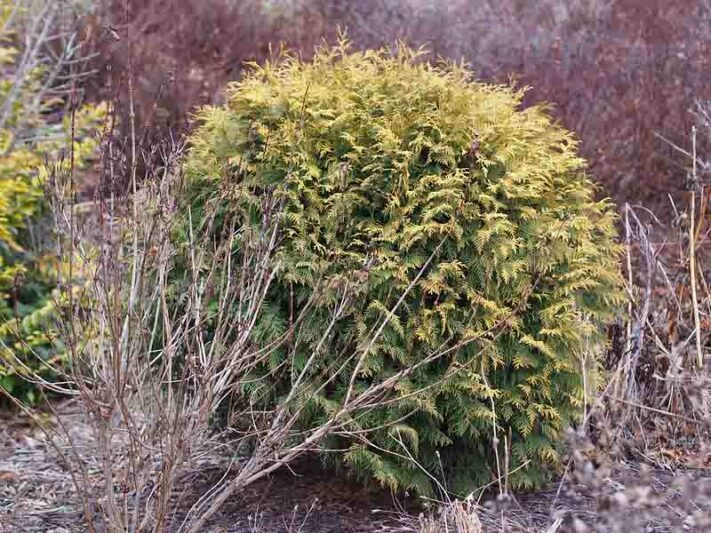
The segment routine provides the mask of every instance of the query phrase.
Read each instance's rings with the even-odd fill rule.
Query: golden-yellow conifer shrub
[[[563,430],[579,419],[599,382],[598,356],[605,341],[602,327],[621,302],[615,220],[611,203],[597,200],[572,134],[553,122],[543,106],[522,108],[522,90],[477,82],[467,68],[452,64],[431,65],[413,50],[352,52],[344,41],[338,47],[321,49],[310,63],[289,57],[257,67],[229,87],[225,105],[201,110],[186,166],[192,220],[221,209],[239,210],[245,225],[264,223],[262,196],[268,192],[280,198],[277,275],[257,324],[255,342],[266,342],[281,336],[318,287],[355,279],[365,285],[353,291],[348,306],[319,352],[324,355],[307,377],[315,382],[302,417],[305,429],[320,422],[340,404],[356,367],[352,357],[405,294],[403,301],[359,369],[355,384],[362,390],[447,347],[443,356],[400,379],[389,403],[354,418],[351,429],[366,439],[339,434],[328,439],[323,448],[344,450],[336,461],[361,477],[374,478],[388,487],[430,493],[433,479],[446,476],[449,489],[466,492],[507,473],[513,488],[529,488],[543,484],[560,465]],[[326,330],[334,303],[327,293],[314,304],[295,338],[255,372],[243,391],[271,405],[280,400]],[[344,369],[328,387],[318,387],[325,372],[342,364]],[[431,256],[433,262],[416,279]]]

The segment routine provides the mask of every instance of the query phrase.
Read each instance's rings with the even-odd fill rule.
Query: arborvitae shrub
[[[608,201],[597,201],[572,135],[551,121],[543,107],[521,108],[522,90],[478,83],[466,68],[451,64],[431,66],[413,51],[351,53],[346,44],[322,50],[307,64],[290,56],[254,69],[228,90],[225,106],[202,109],[186,167],[192,221],[227,208],[242,212],[244,224],[262,224],[264,192],[281,197],[277,274],[257,325],[255,343],[281,336],[318,286],[360,279],[345,313],[320,351],[322,361],[310,376],[316,384],[327,365],[346,363],[336,383],[310,396],[303,424],[312,424],[341,401],[355,364],[346,360],[384,318],[434,252],[432,263],[413,287],[369,355],[357,379],[361,385],[389,376],[443,346],[462,346],[400,381],[394,395],[404,397],[355,420],[352,428],[380,427],[365,440],[334,436],[323,446],[348,451],[337,455],[337,462],[363,478],[373,477],[389,487],[429,492],[433,484],[421,467],[438,477],[447,476],[448,489],[467,490],[489,483],[507,468],[513,488],[531,488],[547,480],[560,463],[560,443],[564,429],[579,418],[600,380],[596,358],[604,341],[600,324],[609,319],[620,300],[614,215]],[[315,303],[299,331],[245,386],[245,392],[260,388],[262,401],[273,403],[288,390],[293,369],[303,365],[326,329],[333,303],[326,295]],[[420,466],[406,459],[411,453]]]

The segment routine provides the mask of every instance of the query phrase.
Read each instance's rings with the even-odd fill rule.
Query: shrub
[[[68,171],[71,163],[69,153],[73,142],[74,166],[83,167],[96,148],[96,140],[90,135],[104,118],[105,110],[101,105],[81,108],[74,117],[52,118],[67,103],[57,80],[76,80],[67,70],[73,51],[69,46],[46,56],[46,48],[62,44],[56,37],[46,36],[52,21],[58,22],[59,9],[56,4],[29,4],[0,0],[0,225],[0,386],[8,392],[31,402],[35,400],[35,388],[24,379],[36,372],[49,378],[61,356],[53,340],[55,335],[53,291],[58,275],[56,258],[50,253],[46,227],[42,222],[44,207],[43,179],[49,174]]]
[[[597,356],[604,341],[599,329],[620,302],[615,221],[609,202],[594,200],[595,188],[587,178],[572,135],[551,121],[542,105],[521,110],[522,91],[474,81],[466,68],[451,64],[432,66],[411,50],[352,53],[344,42],[332,49],[320,49],[310,64],[289,57],[257,67],[228,89],[226,105],[202,109],[186,167],[192,221],[215,221],[214,238],[219,241],[224,212],[238,213],[246,230],[270,220],[278,225],[277,272],[256,325],[252,342],[265,344],[288,335],[295,315],[310,306],[298,333],[252,372],[241,391],[250,402],[273,405],[283,399],[311,353],[320,359],[306,376],[313,384],[300,416],[304,428],[313,427],[340,406],[352,379],[361,388],[413,366],[376,408],[366,410],[323,444],[324,450],[347,449],[335,461],[363,478],[373,477],[391,488],[431,492],[431,477],[444,471],[453,490],[471,490],[509,472],[511,487],[528,488],[544,483],[559,464],[562,430],[578,419],[599,381]],[[265,214],[262,198],[268,193],[279,198],[281,209]],[[337,301],[328,287],[351,287],[348,297]],[[335,325],[329,323],[334,307],[344,309]],[[352,354],[364,348],[369,355],[358,363]],[[336,368],[336,380],[323,381]],[[384,323],[382,335],[372,335]]]

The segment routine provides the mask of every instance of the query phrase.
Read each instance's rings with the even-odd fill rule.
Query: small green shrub
[[[25,7],[9,0],[0,0],[0,387],[19,398],[32,402],[37,399],[34,385],[26,379],[35,372],[48,378],[54,375],[53,369],[62,360],[61,349],[54,340],[56,336],[54,305],[52,292],[56,288],[58,261],[50,250],[44,210],[43,181],[49,172],[56,173],[67,172],[70,164],[69,153],[74,142],[74,163],[77,169],[86,166],[98,144],[93,134],[105,118],[105,106],[86,106],[75,114],[73,128],[71,117],[51,121],[47,118],[62,108],[64,101],[50,95],[52,87],[41,51],[42,43],[29,45],[15,30],[22,32],[21,18]],[[26,59],[36,53],[36,61]]]
[[[328,365],[346,365],[337,382],[308,397],[303,424],[308,427],[340,403],[355,366],[348,358],[384,318],[433,254],[433,262],[409,292],[356,376],[360,386],[386,378],[445,345],[456,349],[399,381],[395,394],[400,400],[375,409],[352,422],[352,429],[380,428],[368,434],[368,441],[333,435],[324,448],[346,449],[336,460],[363,478],[372,477],[395,489],[433,490],[430,478],[406,456],[411,455],[437,478],[444,469],[451,490],[464,491],[487,484],[508,466],[513,488],[530,488],[545,482],[560,464],[560,442],[565,428],[581,416],[586,395],[592,395],[600,381],[596,356],[604,342],[600,324],[611,318],[620,300],[615,220],[610,203],[596,200],[572,135],[551,121],[543,107],[521,108],[522,91],[476,82],[466,68],[451,64],[432,66],[421,61],[417,53],[402,47],[394,55],[384,52],[351,53],[345,45],[321,50],[309,64],[290,57],[255,68],[243,80],[230,86],[225,106],[202,109],[186,167],[193,221],[217,212],[217,239],[221,209],[241,210],[244,224],[262,224],[262,197],[266,190],[281,197],[277,275],[257,324],[255,341],[263,342],[285,333],[292,317],[318,287],[354,279],[362,282],[320,353],[322,360],[310,376],[315,386]],[[314,305],[296,337],[253,374],[267,403],[278,402],[289,389],[291,372],[302,367],[326,328],[333,303],[326,292]]]

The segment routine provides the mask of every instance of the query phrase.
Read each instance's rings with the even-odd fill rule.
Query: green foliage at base
[[[337,462],[364,479],[375,479],[387,487],[430,493],[434,485],[422,467],[438,479],[444,473],[449,489],[464,492],[491,482],[508,468],[512,488],[531,488],[543,484],[560,465],[560,445],[565,428],[579,418],[599,382],[597,356],[604,342],[601,327],[621,302],[615,220],[609,201],[597,201],[572,134],[552,122],[542,106],[521,109],[522,91],[476,82],[467,69],[453,64],[429,65],[414,51],[350,53],[347,44],[321,50],[309,64],[290,57],[257,68],[229,88],[225,106],[202,109],[187,165],[192,218],[221,209],[240,209],[245,224],[262,224],[264,194],[276,194],[284,206],[279,218],[278,272],[256,329],[262,342],[282,334],[317,289],[323,291],[293,340],[273,356],[268,368],[257,368],[249,390],[273,404],[289,391],[292,377],[316,349],[319,364],[307,376],[313,385],[301,423],[308,428],[339,406],[356,365],[352,355],[364,346],[403,294],[407,294],[358,371],[356,390],[384,379],[446,347],[448,353],[397,381],[392,401],[351,420],[349,430],[381,428],[358,437],[332,436],[323,447],[348,450],[335,456]],[[323,344],[317,348],[341,292],[326,289],[351,284],[347,308]],[[344,365],[336,381],[319,391],[324,372]],[[431,256],[431,265],[414,281]]]

